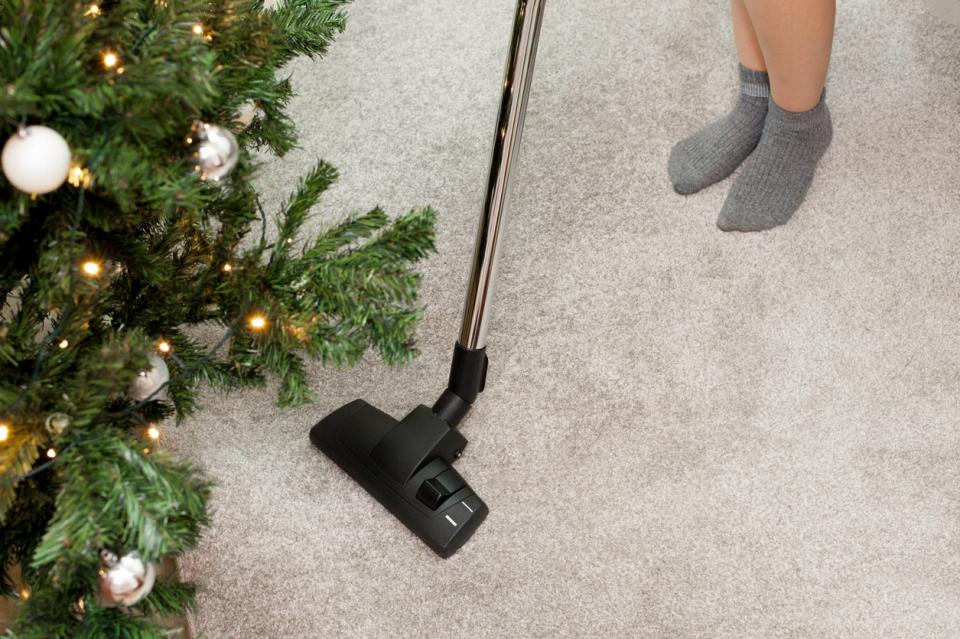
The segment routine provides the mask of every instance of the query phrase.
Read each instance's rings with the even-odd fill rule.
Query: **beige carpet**
[[[723,234],[713,226],[729,181],[687,199],[672,193],[664,170],[670,146],[678,137],[724,111],[735,94],[735,61],[725,1],[552,0],[548,5],[490,333],[488,390],[462,428],[472,443],[458,467],[489,505],[492,513],[471,542],[452,560],[440,560],[308,443],[307,428],[336,406],[360,396],[398,417],[441,392],[457,330],[512,15],[513,1],[357,0],[345,33],[325,61],[293,65],[303,150],[264,165],[262,185],[276,204],[315,157],[338,165],[344,177],[317,212],[317,227],[348,211],[382,204],[394,213],[428,203],[439,210],[439,253],[424,266],[422,358],[407,368],[390,370],[372,356],[355,370],[311,369],[321,400],[309,408],[280,412],[270,391],[209,398],[205,413],[166,436],[169,447],[202,463],[217,482],[215,525],[182,570],[203,587],[196,629],[209,637],[560,637],[863,638],[960,636],[960,69],[960,30],[901,0],[840,1],[839,29],[828,94],[837,133],[806,203],[788,226],[761,235]]]

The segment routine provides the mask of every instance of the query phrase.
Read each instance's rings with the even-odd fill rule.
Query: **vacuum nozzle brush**
[[[356,400],[331,413],[310,430],[310,440],[440,556],[446,558],[454,554],[473,534],[488,514],[488,508],[451,465],[466,444],[465,438],[425,406],[418,406],[400,422],[361,399]]]

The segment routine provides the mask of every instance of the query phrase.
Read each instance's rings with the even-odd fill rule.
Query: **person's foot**
[[[784,111],[771,100],[761,140],[732,186],[717,220],[717,226],[723,231],[757,231],[769,229],[786,223],[803,201],[812,182],[817,164],[832,140],[832,120],[823,96],[819,104],[809,111],[799,113]]]
[[[694,193],[728,177],[753,151],[761,137],[767,112],[770,92],[767,73],[748,69],[740,65],[741,90],[737,103],[733,110],[727,115],[677,143],[672,149],[668,164],[668,172],[675,191],[684,195]]]

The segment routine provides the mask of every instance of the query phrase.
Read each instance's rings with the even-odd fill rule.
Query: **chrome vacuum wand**
[[[478,228],[468,289],[465,303],[460,336],[455,349],[448,388],[433,406],[434,412],[454,427],[461,421],[483,387],[487,368],[485,349],[487,329],[495,280],[499,244],[508,200],[512,174],[518,155],[541,25],[544,0],[521,0],[518,4],[504,78],[504,82],[481,218]]]
[[[518,154],[545,0],[518,0],[505,72],[503,88],[481,218],[478,229],[460,336],[455,346],[448,386],[431,409],[421,404],[399,422],[361,399],[353,401],[324,418],[310,430],[310,440],[442,557],[449,557],[466,542],[488,514],[488,507],[451,466],[466,446],[466,439],[456,428],[484,387],[488,363],[485,346],[498,254],[513,167]]]

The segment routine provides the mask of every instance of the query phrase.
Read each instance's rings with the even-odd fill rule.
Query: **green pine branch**
[[[316,237],[303,237],[303,229],[337,176],[337,169],[322,160],[307,171],[276,213],[263,211],[254,183],[257,167],[252,155],[257,148],[281,156],[297,145],[296,130],[286,111],[294,92],[283,66],[296,56],[323,56],[345,26],[345,0],[284,0],[267,10],[261,0],[102,1],[93,15],[89,4],[44,0],[0,0],[0,143],[23,125],[46,125],[64,136],[77,163],[89,171],[89,185],[69,184],[37,197],[17,191],[0,172],[0,421],[8,429],[0,447],[0,588],[13,589],[10,567],[19,562],[31,593],[15,626],[16,637],[161,637],[149,615],[181,613],[195,605],[193,586],[164,581],[131,610],[98,604],[99,551],[104,548],[154,561],[194,548],[208,521],[209,483],[195,466],[167,457],[145,434],[149,425],[171,418],[182,419],[200,409],[205,387],[225,392],[278,380],[278,404],[297,405],[315,399],[306,361],[309,356],[331,365],[353,364],[372,348],[393,365],[416,356],[415,328],[420,317],[417,264],[434,251],[435,212],[425,207],[392,219],[381,207],[325,223]],[[200,178],[189,133],[197,120],[233,129],[241,146],[237,168],[217,184]],[[164,356],[171,375],[166,389],[137,402],[124,393],[163,340],[173,350]],[[236,113],[247,104],[258,109],[250,125],[241,129]],[[83,270],[87,260],[100,266],[93,274]],[[112,67],[103,62],[108,51],[118,58]]]

